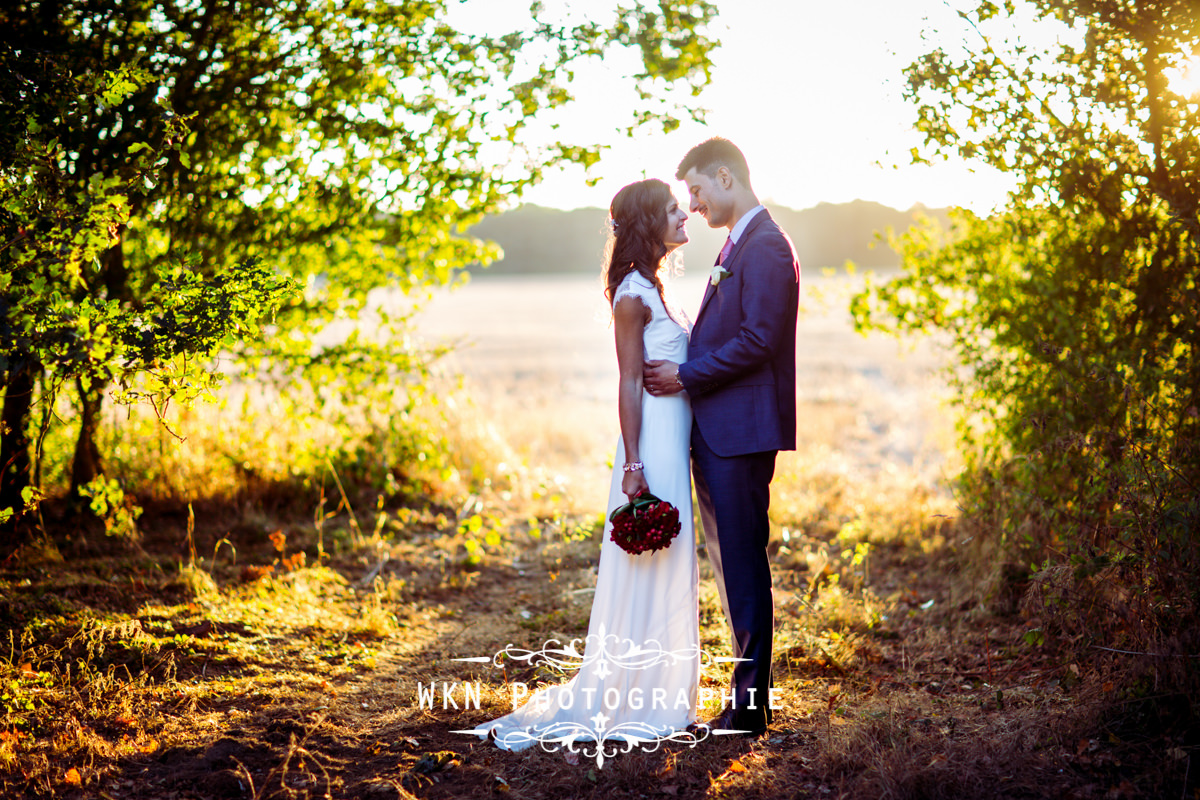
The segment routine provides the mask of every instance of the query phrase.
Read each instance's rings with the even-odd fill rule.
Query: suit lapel
[[[704,296],[697,312],[696,321],[698,323],[710,299],[715,292],[715,288],[712,283],[711,272],[710,274]]]
[[[734,270],[738,256],[743,246],[748,240],[755,229],[765,220],[770,219],[769,213],[765,208],[750,220],[739,239],[734,245],[723,266],[732,274]],[[711,274],[706,290],[696,317],[696,324],[698,324],[710,300],[715,293],[717,288],[712,285]]]

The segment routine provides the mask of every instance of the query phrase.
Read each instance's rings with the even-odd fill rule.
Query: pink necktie
[[[732,250],[733,244],[731,236],[728,236],[720,252],[717,261],[717,265],[722,265]]]

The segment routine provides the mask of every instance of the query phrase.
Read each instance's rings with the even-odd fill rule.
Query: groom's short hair
[[[721,166],[727,167],[735,178],[747,189],[751,188],[748,165],[742,151],[729,140],[721,137],[712,137],[692,148],[681,161],[675,174],[676,179],[683,180],[688,171],[694,169],[713,178]]]

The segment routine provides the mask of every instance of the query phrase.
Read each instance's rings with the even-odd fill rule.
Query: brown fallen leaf
[[[73,767],[67,771],[64,776],[64,781],[68,784],[74,786],[81,786],[82,782],[81,776],[76,768]]]

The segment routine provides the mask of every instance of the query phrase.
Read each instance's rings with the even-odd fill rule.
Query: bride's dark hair
[[[656,287],[661,295],[663,286],[657,274],[669,250],[663,241],[667,223],[666,208],[673,196],[669,185],[658,179],[648,179],[626,185],[616,194],[610,206],[610,221],[611,231],[607,245],[603,275],[606,296],[611,306],[616,291],[623,279],[632,271],[636,270]]]

